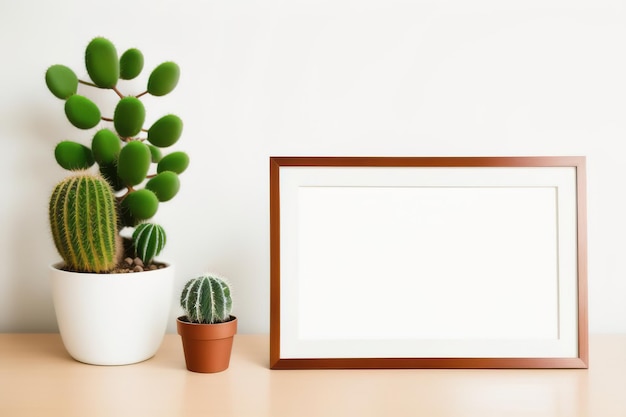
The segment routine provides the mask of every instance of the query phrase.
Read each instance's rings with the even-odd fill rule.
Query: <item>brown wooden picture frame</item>
[[[271,272],[270,335],[270,369],[429,368],[588,368],[586,190],[586,162],[583,156],[531,156],[527,157],[270,157],[270,250]],[[410,279],[400,278],[404,271],[422,263],[407,259],[404,247],[379,246],[368,252],[337,256],[325,266],[328,256],[346,247],[346,242],[362,248],[363,234],[356,234],[344,224],[353,222],[352,214],[372,202],[376,209],[353,216],[368,215],[359,230],[387,233],[387,224],[377,224],[378,219],[388,219],[398,229],[409,221],[409,244],[424,245],[414,237],[426,228],[425,238],[436,239],[440,231],[429,223],[456,224],[446,231],[480,234],[463,219],[470,202],[482,203],[472,216],[497,203],[513,212],[511,219],[504,214],[492,228],[487,224],[485,242],[491,251],[517,242],[517,237],[501,233],[502,225],[524,235],[518,224],[521,216],[530,240],[536,235],[546,236],[535,245],[532,240],[521,250],[512,250],[510,263],[503,261],[488,279],[468,268],[466,293],[450,302],[446,288],[428,293],[433,280],[428,276],[432,269],[409,274]],[[382,266],[399,265],[394,276],[383,278],[399,285],[402,304],[386,301],[385,309],[408,312],[407,319],[395,328],[377,333],[367,327],[370,312],[368,305],[383,298],[383,289],[361,292],[358,297],[349,289],[338,290],[338,298],[327,300],[321,291],[308,297],[318,278],[325,285],[346,279],[346,288],[353,288],[361,279],[334,270],[364,270],[356,261],[371,262],[371,254],[389,252]],[[512,297],[510,315],[520,327],[505,330],[512,333],[500,338],[497,324],[476,327],[467,334],[454,323],[455,315],[466,316],[473,298],[480,304],[494,303],[492,311],[509,304],[505,297]],[[457,211],[443,210],[448,217],[413,225],[412,208],[419,207],[433,191]],[[497,274],[511,264],[528,268],[527,275],[511,279],[521,293],[530,294],[533,302],[546,308],[527,307],[506,285],[492,285],[496,279],[510,279]],[[317,307],[340,309],[348,318],[336,317],[335,321],[355,324],[342,330],[326,315],[317,316]],[[478,270],[492,262],[478,251]],[[440,208],[423,208],[422,214],[437,218]],[[452,263],[463,254],[452,251],[441,256]],[[461,283],[455,272],[443,277],[443,282]],[[412,303],[403,293],[420,294],[422,303]],[[516,202],[526,203],[527,195],[537,199],[518,209]],[[409,209],[398,208],[395,199],[407,202]],[[525,252],[526,246],[542,248],[542,242],[547,249],[529,249],[530,256]],[[370,286],[378,276],[363,278]],[[437,315],[443,313],[448,317],[439,324]],[[328,331],[322,326],[330,322],[336,327]],[[488,224],[490,218],[486,215],[478,220]],[[505,242],[496,244],[490,233]],[[510,267],[512,277],[518,268]],[[428,299],[439,298],[438,305]],[[547,287],[549,295],[540,295]]]

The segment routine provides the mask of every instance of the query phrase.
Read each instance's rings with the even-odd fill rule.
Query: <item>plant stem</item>
[[[148,93],[147,89],[146,91],[143,92],[135,96],[137,98],[139,98]]]
[[[135,191],[133,187],[131,186],[127,186],[127,189],[125,194],[121,196],[117,197],[116,197],[119,202],[123,201],[131,192]]]
[[[78,82],[84,85],[91,86],[91,87],[100,88],[100,87],[93,83],[82,80],[79,79]],[[124,98],[124,96],[115,86],[111,88],[120,98]]]
[[[78,80],[78,82],[84,85],[90,86],[92,87],[99,88],[98,86],[90,82],[85,81],[81,80]]]
[[[124,96],[115,86],[111,88],[113,89],[112,90],[118,95],[120,99],[125,97]]]

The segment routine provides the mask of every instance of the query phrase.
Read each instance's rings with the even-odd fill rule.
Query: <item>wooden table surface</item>
[[[260,417],[355,416],[460,416],[464,417],[549,416],[603,417],[626,416],[626,335],[591,335],[590,340],[590,369],[584,370],[299,370],[278,371],[269,369],[269,339],[267,335],[236,335],[230,369],[219,374],[196,374],[186,370],[179,335],[168,334],[155,357],[139,364],[109,367],[85,365],[72,360],[64,350],[59,334],[0,334],[0,417],[40,416],[51,417],[142,417],[249,416]]]

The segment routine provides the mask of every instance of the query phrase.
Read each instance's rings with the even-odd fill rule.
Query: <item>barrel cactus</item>
[[[78,173],[60,182],[54,189],[49,203],[49,218],[54,242],[65,263],[66,268],[77,271],[86,272],[105,272],[115,267],[121,246],[121,242],[118,234],[116,204],[114,195],[108,183],[100,177],[87,173]]]
[[[230,286],[223,279],[210,275],[206,274],[199,277],[189,280],[185,285],[182,291],[180,299],[180,305],[184,309],[186,317],[189,322],[204,324],[212,324],[225,322],[231,319],[232,300]]]
[[[133,234],[133,239],[136,255],[142,260],[144,264],[148,264],[152,262],[153,258],[159,254],[164,247],[166,242],[166,236],[164,230],[160,225],[149,223],[143,223],[136,228]]]
[[[45,75],[46,86],[54,96],[64,101],[64,110],[67,121],[80,130],[94,130],[90,144],[84,144],[71,140],[63,140],[56,145],[54,153],[57,163],[66,170],[98,173],[106,182],[114,195],[117,233],[126,228],[134,228],[146,223],[157,213],[159,205],[174,198],[180,189],[179,175],[187,169],[190,160],[185,152],[177,151],[165,154],[164,150],[177,143],[182,134],[183,123],[179,117],[173,114],[161,115],[149,126],[145,126],[148,117],[142,99],[144,95],[159,97],[166,95],[174,90],[179,80],[180,70],[177,64],[169,61],[156,66],[147,78],[145,91],[135,95],[124,95],[120,89],[120,80],[133,80],[142,73],[144,62],[143,53],[132,47],[119,56],[114,45],[107,38],[97,37],[90,41],[85,50],[85,66],[90,80],[80,80],[74,71],[66,66],[58,64],[48,68]],[[92,99],[78,92],[79,85],[96,92],[103,90],[113,92],[118,98],[111,115],[105,114]],[[155,251],[153,242],[138,249],[135,244],[122,245],[127,252],[120,251],[120,258],[131,255],[130,251],[144,254],[142,259],[146,264],[161,250],[165,240],[164,230],[159,231],[159,249]],[[81,266],[80,270],[101,270],[101,265],[87,267]]]

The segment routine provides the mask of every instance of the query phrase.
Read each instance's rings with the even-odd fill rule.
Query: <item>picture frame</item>
[[[583,156],[503,157],[270,157],[270,259],[271,263],[270,342],[270,369],[476,368],[588,368],[586,190],[586,162]]]

